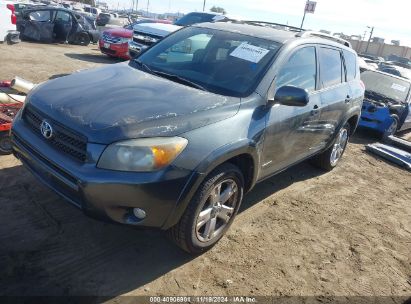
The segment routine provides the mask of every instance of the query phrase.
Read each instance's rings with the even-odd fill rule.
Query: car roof
[[[46,6],[35,6],[24,10],[27,12],[33,11],[50,10],[59,10],[68,12],[72,13],[74,11],[69,9],[68,9],[64,7]]]
[[[203,23],[192,25],[194,27],[200,27],[220,30],[247,35],[268,40],[269,40],[283,44],[293,41],[304,41],[307,43],[312,43],[325,44],[354,52],[356,52],[351,48],[340,43],[333,41],[333,37],[328,38],[323,38],[323,34],[319,33],[314,36],[310,36],[300,35],[306,32],[293,27],[288,27],[293,30],[277,29],[270,26],[262,26],[258,24],[229,22],[211,22],[209,23]],[[287,27],[287,25],[283,25],[281,26]]]

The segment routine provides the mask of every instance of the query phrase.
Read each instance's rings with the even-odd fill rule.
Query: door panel
[[[276,76],[275,85],[277,89],[283,86],[291,85],[305,89],[309,92],[309,103],[303,107],[284,106],[276,103],[267,113],[262,166],[261,171],[263,177],[270,175],[320,150],[322,141],[318,126],[320,122],[321,112],[321,97],[316,90],[317,84],[317,69],[316,50],[314,46],[309,46],[298,49],[292,54],[289,57],[285,64],[280,69]]]
[[[326,141],[328,142],[332,137],[341,123],[345,113],[347,112],[352,102],[352,94],[349,85],[346,81],[346,75],[341,52],[337,49],[321,47],[318,50],[318,54],[320,65],[320,81],[322,89],[321,92],[321,105],[322,103],[321,120],[322,124],[328,127],[324,129]]]
[[[273,106],[267,116],[266,130],[264,143],[262,169],[262,177],[270,175],[304,158],[309,155],[314,153],[320,149],[319,144],[316,139],[318,131],[316,126],[320,117],[320,110],[321,100],[319,94],[311,94],[309,104],[304,107],[298,107],[286,106],[277,104]]]
[[[64,41],[68,40],[68,37],[72,28],[72,24],[71,15],[68,13],[64,11],[57,11],[54,23],[54,31],[55,39],[59,41]]]

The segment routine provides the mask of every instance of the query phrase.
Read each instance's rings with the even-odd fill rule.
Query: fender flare
[[[251,182],[250,189],[255,185],[258,175],[259,162],[258,149],[258,144],[248,139],[244,139],[221,147],[214,151],[197,166],[183,190],[174,208],[161,228],[164,230],[168,229],[178,223],[188,205],[200,186],[208,175],[220,165],[235,157],[246,154],[252,158],[254,164],[253,173],[253,177]]]

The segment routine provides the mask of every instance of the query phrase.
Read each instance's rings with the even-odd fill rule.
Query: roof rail
[[[243,21],[244,23],[252,25],[263,26],[267,26],[278,29],[279,28],[285,30],[300,32],[304,30],[302,29],[297,27],[291,26],[284,24],[270,22],[260,21]]]
[[[331,40],[344,45],[350,48],[352,48],[352,47],[351,43],[346,40],[327,34],[321,32],[311,31],[302,31],[298,33],[297,32],[296,37],[305,37],[312,36],[319,37]]]

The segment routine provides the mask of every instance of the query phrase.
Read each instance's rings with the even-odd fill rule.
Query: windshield
[[[144,53],[135,60],[141,69],[165,78],[223,95],[242,97],[248,96],[253,91],[268,68],[280,45],[272,41],[236,33],[203,28],[189,27],[181,30],[167,37]]]
[[[207,22],[212,22],[215,15],[211,14],[199,13],[189,13],[176,21],[174,24],[176,25],[183,26],[187,26],[198,23]]]
[[[405,102],[409,93],[410,89],[410,83],[405,80],[400,79],[379,73],[370,71],[366,71],[361,74],[361,80],[365,83],[366,93],[373,92],[393,100],[397,102]]]

